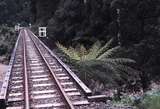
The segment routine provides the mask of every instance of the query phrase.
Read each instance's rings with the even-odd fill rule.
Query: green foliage
[[[134,103],[134,101],[130,96],[126,95],[127,96],[122,96],[120,100],[118,101],[113,99],[113,104],[118,105],[127,105],[132,106]]]
[[[144,78],[143,83],[149,82],[149,79],[155,79],[159,80],[160,64],[159,58],[160,54],[159,49],[160,49],[159,24],[160,0],[87,0],[87,4],[84,4],[83,0],[49,0],[45,1],[39,0],[31,0],[32,10],[35,17],[34,21],[40,25],[47,25],[49,39],[52,39],[51,42],[59,40],[58,41],[67,45],[68,46],[74,43],[83,43],[87,47],[91,45],[91,43],[96,41],[97,39],[102,41],[106,41],[111,38],[114,38],[116,44],[118,30],[121,35],[120,40],[121,44],[127,47],[123,49],[128,53],[119,55],[130,58],[135,59],[140,68],[146,74],[142,74],[142,78]],[[3,0],[1,6],[1,10],[6,9],[6,3],[3,3]],[[118,27],[117,22],[118,17],[120,22],[120,27]],[[120,9],[119,17],[117,14],[117,10],[115,9]],[[23,2],[25,0],[18,0]],[[105,57],[108,54],[104,54]],[[1,14],[6,11],[4,10]],[[1,19],[2,23],[4,21]]]
[[[56,44],[60,50],[61,50],[70,57],[70,58],[81,62],[81,61],[96,60],[105,60],[105,59],[113,56],[115,52],[117,52],[118,51],[120,47],[119,46],[113,47],[115,48],[110,48],[110,47],[112,40],[112,38],[110,41],[103,46],[102,47],[100,41],[95,42],[90,49],[87,50],[84,46],[85,45],[80,45],[80,47],[76,47],[76,48],[71,47],[67,48],[62,45],[59,43]],[[127,62],[127,59],[126,60]]]
[[[5,55],[5,56],[9,56],[11,54],[14,44],[16,40],[15,34],[13,28],[8,27],[4,25],[3,25],[1,26],[0,27],[0,56]]]
[[[0,18],[0,24],[4,24],[13,25],[19,22],[20,23],[22,24],[23,22],[23,24],[27,22],[28,23],[31,17],[31,13],[29,8],[30,0],[1,0],[0,3],[0,11],[1,9]]]
[[[160,109],[160,92],[155,92],[157,93],[153,93],[149,95],[146,95],[142,101],[142,102],[139,107],[140,109],[144,108],[142,109]]]
[[[72,47],[69,47],[68,49],[59,43],[56,44],[58,48],[71,58],[71,59],[76,60],[80,60],[79,52],[77,52],[77,50]]]
[[[76,48],[71,47],[67,48],[59,43],[57,43],[57,47],[67,55],[68,55],[71,60],[71,61],[74,60],[73,62],[77,62],[73,64],[80,70],[82,77],[86,77],[84,79],[88,78],[86,79],[94,78],[101,81],[101,82],[110,83],[115,83],[116,85],[116,82],[121,81],[123,85],[126,81],[131,82],[135,81],[139,79],[138,74],[139,72],[133,68],[128,65],[133,64],[135,64],[135,61],[131,59],[125,58],[113,58],[114,54],[118,52],[120,49],[120,47],[118,46],[111,48],[112,38],[111,40],[107,42],[103,47],[100,42],[100,41],[95,42],[91,47],[90,49],[85,48],[83,45],[78,46],[80,47],[74,47]]]

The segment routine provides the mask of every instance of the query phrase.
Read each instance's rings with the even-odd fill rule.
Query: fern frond
[[[136,62],[137,61],[127,58],[108,58],[103,60],[108,63],[112,63],[116,65],[119,64],[124,64],[122,65],[131,64],[135,64]]]
[[[73,47],[69,47],[67,50],[68,53],[71,58],[71,59],[79,61],[80,59],[79,52],[75,49]]]
[[[57,47],[63,52],[71,58],[71,59],[76,60],[80,60],[80,58],[77,51],[75,51],[77,50],[72,47],[68,47],[70,48],[68,49],[61,44],[60,43],[56,43]]]
[[[61,44],[58,42],[57,41],[56,45],[61,51],[68,55],[67,52],[68,54],[67,50],[68,51],[66,47],[65,47]]]
[[[86,57],[84,56],[86,56],[88,52],[86,48],[82,45],[80,45],[80,47],[78,51],[79,52],[79,56],[81,59],[81,61],[86,60]]]
[[[128,77],[139,79],[138,76],[140,75],[137,75],[141,72],[137,70],[134,70],[136,69],[129,67],[131,66],[121,65],[120,64],[116,66],[116,68],[123,72],[127,74],[129,76],[126,78],[130,78]]]
[[[96,76],[93,78],[97,78],[102,81],[113,83],[115,79],[116,81],[117,79],[120,80],[120,74],[117,69],[114,68],[114,65],[104,62],[106,61],[94,60],[89,60],[91,61],[87,61],[79,62],[78,65],[81,70],[83,70],[83,72],[87,72],[89,75]]]
[[[99,49],[97,53],[97,57],[104,53],[104,52],[108,50],[113,41],[113,38],[109,40],[104,46]]]
[[[87,49],[83,46],[85,45],[80,45],[80,51],[81,55],[86,55],[87,53]]]
[[[87,60],[95,59],[96,58],[98,54],[97,55],[99,48],[100,50],[101,45],[100,41],[97,41],[97,43],[96,41],[88,51],[88,54],[85,56]]]
[[[96,41],[98,42],[95,42],[89,50],[89,52],[94,52],[92,51],[100,50],[98,49],[102,46],[101,45],[100,41]]]
[[[114,54],[119,50],[120,46],[117,46],[108,50],[98,57],[97,56],[97,60],[103,60],[107,58],[114,56],[112,55]]]

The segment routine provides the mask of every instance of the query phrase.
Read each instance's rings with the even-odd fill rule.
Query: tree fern
[[[113,39],[110,40],[103,46],[102,47],[100,41],[95,42],[91,47],[90,49],[87,49],[82,45],[76,48],[71,47],[67,48],[62,45],[58,43],[57,42],[57,47],[67,55],[71,58],[70,59],[76,60],[76,62],[74,65],[79,69],[83,76],[88,76],[85,78],[89,78],[93,77],[98,79],[104,82],[109,82],[114,83],[117,81],[124,81],[128,80],[128,81],[132,80],[132,76],[134,79],[138,79],[137,75],[138,71],[134,69],[129,66],[130,64],[134,64],[136,63],[134,60],[126,58],[112,58],[116,52],[117,53],[120,49],[120,46],[118,46],[111,48],[111,45],[113,41]]]

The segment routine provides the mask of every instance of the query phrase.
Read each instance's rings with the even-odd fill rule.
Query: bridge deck
[[[0,105],[4,108],[8,107],[9,108],[23,109],[38,108],[49,108],[66,109],[70,109],[79,108],[83,109],[83,106],[87,106],[89,103],[86,96],[91,95],[91,90],[72,72],[70,68],[63,63],[51,50],[38,39],[36,35],[35,35],[28,29],[25,28],[21,30],[18,38],[10,61],[9,68],[5,76],[3,85],[2,86],[2,90],[0,94]]]

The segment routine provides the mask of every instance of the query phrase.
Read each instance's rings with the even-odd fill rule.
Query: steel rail
[[[68,97],[66,93],[62,87],[55,74],[52,70],[49,64],[45,58],[37,44],[33,38],[32,39],[33,35],[31,38],[31,35],[28,34],[29,38],[30,37],[34,44],[40,54],[48,68],[52,75],[56,83],[56,84],[63,96],[63,98],[66,102],[68,107],[66,108],[69,109],[75,109],[72,103]]]
[[[23,61],[24,75],[24,79],[25,93],[24,91],[25,99],[25,109],[30,109],[29,95],[29,85],[28,87],[29,84],[28,79],[27,68],[26,55],[26,48],[25,35],[27,35],[25,30],[22,30],[26,33],[22,36],[23,46]]]

